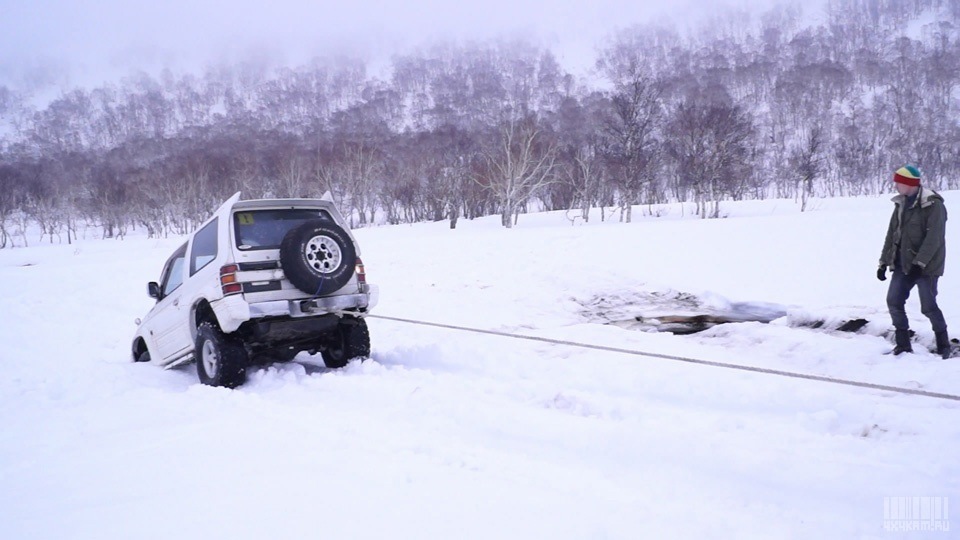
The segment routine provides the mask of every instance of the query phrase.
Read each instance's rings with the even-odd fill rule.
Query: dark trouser
[[[907,330],[909,326],[908,319],[905,310],[905,304],[914,286],[918,289],[921,306],[921,312],[930,320],[934,333],[945,332],[947,327],[944,317],[936,302],[938,277],[918,275],[907,275],[896,269],[892,274],[887,296],[887,304],[894,327],[898,330]]]

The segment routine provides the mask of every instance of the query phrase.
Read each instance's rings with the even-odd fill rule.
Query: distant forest
[[[891,172],[906,161],[920,166],[927,184],[937,189],[960,189],[960,2],[953,0],[829,0],[813,25],[799,7],[782,6],[761,14],[729,13],[689,36],[667,27],[646,26],[620,31],[598,46],[596,80],[579,79],[566,72],[550,50],[527,42],[443,43],[392,58],[388,78],[372,77],[363,62],[348,58],[321,58],[297,67],[270,67],[251,62],[217,66],[195,74],[135,75],[94,89],[73,89],[39,108],[30,107],[31,97],[0,85],[0,247],[45,241],[71,242],[81,224],[94,225],[107,237],[121,237],[134,228],[156,236],[189,233],[227,196],[242,190],[245,198],[319,196],[328,190],[354,225],[449,220],[498,214],[507,228],[526,212],[566,209],[573,220],[631,219],[631,208],[682,200],[704,218],[722,216],[722,201],[788,197],[806,204],[811,197],[874,195],[890,190]]]

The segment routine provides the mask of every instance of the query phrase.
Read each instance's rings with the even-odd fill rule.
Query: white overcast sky
[[[0,82],[12,85],[26,73],[53,64],[69,75],[71,84],[92,84],[139,68],[151,72],[166,66],[178,71],[195,69],[209,62],[258,54],[277,62],[297,64],[313,56],[344,52],[382,59],[405,48],[443,39],[485,39],[525,35],[552,48],[570,70],[584,69],[600,39],[619,28],[660,19],[683,25],[722,5],[763,10],[778,0],[491,0],[460,2],[453,0],[415,0],[401,1],[363,0],[319,1],[275,0],[261,3],[248,0],[0,0]]]

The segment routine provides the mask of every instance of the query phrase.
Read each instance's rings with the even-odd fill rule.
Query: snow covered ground
[[[180,240],[132,238],[0,251],[0,538],[820,538],[951,538],[960,530],[960,511],[947,518],[952,532],[898,533],[884,530],[886,497],[938,497],[960,508],[960,403],[599,351],[371,319],[372,358],[335,371],[306,354],[293,363],[250,372],[249,383],[235,391],[199,385],[193,365],[172,371],[131,363],[128,350],[135,323],[151,306],[145,287]],[[803,213],[790,201],[726,203],[727,219],[701,221],[673,206],[631,223],[571,224],[562,213],[521,216],[516,229],[502,230],[496,217],[462,222],[455,231],[442,222],[356,230],[370,280],[382,287],[377,314],[960,394],[960,364],[923,352],[905,357],[887,356],[885,286],[874,278],[876,263],[892,204],[885,198],[816,201],[814,211]],[[603,322],[641,314],[726,309],[739,302],[755,302],[787,313],[771,323],[728,323],[688,337],[629,329]],[[960,219],[948,221],[950,253],[939,297],[951,328],[960,333]],[[796,326],[812,319],[838,321],[861,317],[872,322],[851,335]],[[929,326],[912,297],[908,306],[920,342],[933,344]],[[946,192],[950,212],[960,217],[960,192]]]

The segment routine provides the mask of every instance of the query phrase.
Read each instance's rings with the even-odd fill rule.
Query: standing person
[[[930,321],[935,335],[937,351],[945,360],[952,353],[944,317],[936,302],[938,278],[944,274],[945,258],[945,229],[947,214],[942,196],[932,190],[921,186],[921,172],[913,165],[905,165],[895,172],[893,179],[898,194],[892,199],[895,207],[891,217],[876,276],[882,281],[886,280],[887,269],[892,269],[891,280],[887,295],[887,304],[895,330],[895,355],[912,352],[908,320],[905,310],[905,303],[912,289],[917,286],[922,312]]]

